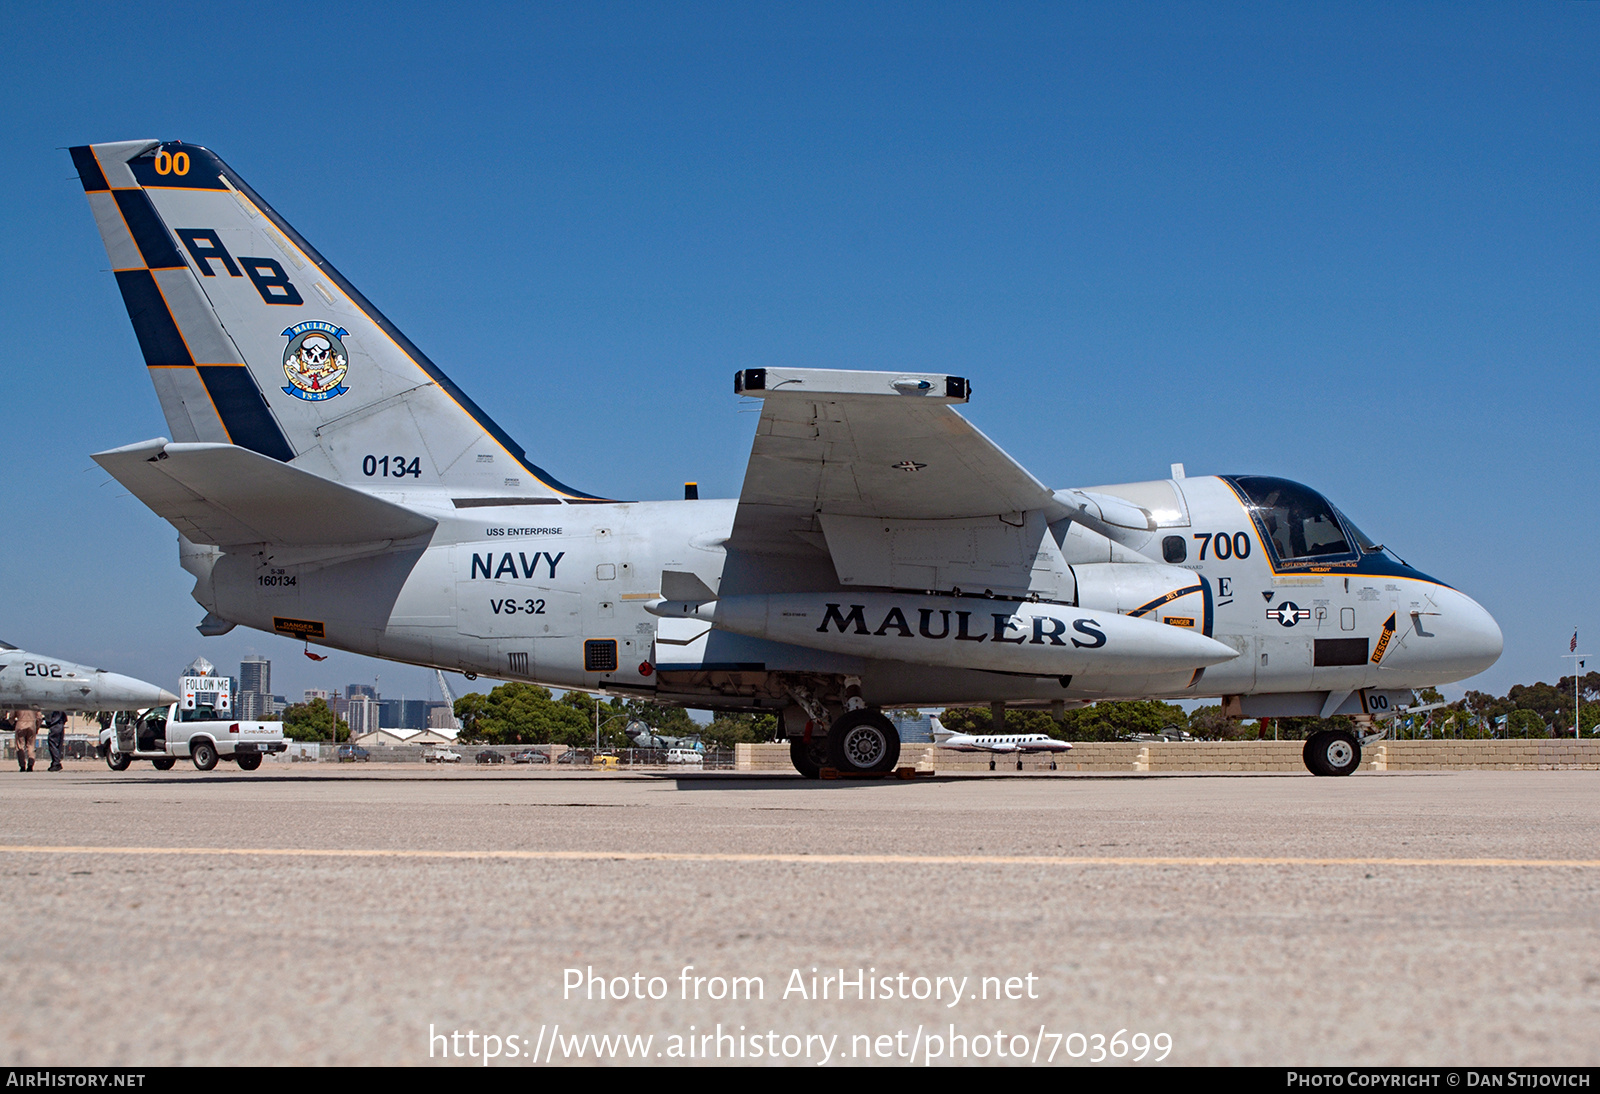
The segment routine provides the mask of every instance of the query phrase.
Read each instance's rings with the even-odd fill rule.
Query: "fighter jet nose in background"
[[[93,681],[94,694],[104,702],[107,708],[142,707],[153,707],[169,705],[178,701],[177,696],[158,686],[121,674],[102,672]]]
[[[0,705],[9,708],[82,712],[141,709],[177,703],[177,697],[159,686],[135,678],[26,651],[0,641]]]

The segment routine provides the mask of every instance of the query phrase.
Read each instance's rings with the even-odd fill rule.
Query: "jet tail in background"
[[[528,460],[520,447],[217,156],[201,146],[148,140],[75,147],[70,150],[175,442],[235,445],[330,480],[376,487],[443,486],[470,496],[519,498],[538,505],[599,500],[562,484]]]

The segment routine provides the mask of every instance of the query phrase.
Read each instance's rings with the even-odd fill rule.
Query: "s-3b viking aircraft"
[[[614,501],[579,491],[543,469],[223,161],[199,145],[141,140],[71,149],[171,434],[95,455],[103,468],[179,532],[180,563],[193,575],[207,635],[242,625],[350,651],[437,668],[714,709],[776,712],[800,773],[891,771],[901,744],[885,707],[971,704],[1054,709],[1106,699],[1219,697],[1237,717],[1353,715],[1361,734],[1319,733],[1305,748],[1308,768],[1326,776],[1353,772],[1377,721],[1412,699],[1412,689],[1462,679],[1491,666],[1503,647],[1497,624],[1474,600],[1386,554],[1315,490],[1262,475],[1183,478],[1081,489],[1049,489],[955,411],[971,394],[967,379],[941,374],[770,368],[737,372],[733,388],[762,407],[741,496],[733,500]]]

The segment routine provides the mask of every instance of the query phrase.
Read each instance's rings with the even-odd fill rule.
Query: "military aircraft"
[[[941,374],[758,368],[737,372],[733,391],[761,404],[742,494],[732,500],[617,501],[582,492],[543,469],[223,161],[200,145],[142,140],[71,149],[171,435],[96,454],[101,467],[174,527],[208,636],[246,627],[418,665],[705,708],[778,713],[801,773],[891,771],[900,743],[884,708],[985,703],[1059,710],[1103,699],[1218,697],[1238,717],[1352,714],[1360,733],[1321,733],[1306,745],[1307,766],[1322,774],[1349,774],[1378,720],[1412,699],[1412,689],[1461,679],[1491,666],[1503,647],[1498,625],[1474,600],[1385,552],[1312,488],[1265,475],[1196,476],[1071,490],[1048,488],[954,410],[972,394],[966,378]]]
[[[687,736],[683,737],[659,735],[647,724],[639,719],[625,723],[624,731],[635,748],[648,749],[683,749],[697,751],[704,751],[703,742],[697,737]]]
[[[176,702],[178,697],[157,686],[130,677],[29,652],[0,641],[0,710],[60,710],[66,712],[88,712],[141,709]]]

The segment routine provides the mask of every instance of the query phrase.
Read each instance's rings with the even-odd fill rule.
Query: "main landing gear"
[[[848,712],[834,721],[827,738],[829,766],[844,774],[881,774],[893,771],[900,754],[901,743],[893,722],[880,712],[862,709]]]
[[[834,720],[826,735],[817,732],[809,741],[803,738],[790,738],[791,761],[798,772],[806,778],[820,778],[825,767],[847,776],[886,774],[894,771],[900,755],[901,745],[898,733],[890,719],[878,711],[862,709],[844,713]]]

